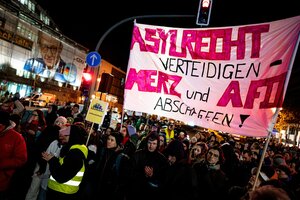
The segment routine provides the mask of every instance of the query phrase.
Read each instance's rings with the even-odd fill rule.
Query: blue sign
[[[99,65],[101,61],[101,57],[99,53],[95,51],[93,52],[91,52],[87,54],[86,61],[87,64],[92,67],[95,67]]]

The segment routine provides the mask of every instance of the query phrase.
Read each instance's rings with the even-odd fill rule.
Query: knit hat
[[[130,136],[134,135],[135,133],[136,135],[136,128],[134,126],[130,125],[127,126],[127,127],[129,135]]]
[[[165,155],[167,156],[171,155],[169,156],[175,156],[177,161],[179,161],[183,159],[184,157],[184,149],[183,145],[181,141],[174,139],[176,140],[172,140],[167,146],[164,152]]]
[[[68,121],[67,120],[64,116],[59,116],[59,118],[58,116],[54,122],[54,124],[60,123],[64,125],[66,125]]]
[[[273,163],[274,167],[276,167],[280,165],[285,165],[286,163],[284,157],[280,154],[276,154],[273,159]]]

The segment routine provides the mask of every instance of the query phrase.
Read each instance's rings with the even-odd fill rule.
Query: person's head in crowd
[[[69,140],[70,133],[70,129],[71,127],[69,126],[68,126],[61,128],[59,131],[59,139],[61,144],[67,144]]]
[[[167,158],[170,165],[172,165],[176,163],[177,162],[182,161],[180,160],[184,159],[185,154],[184,149],[183,143],[177,139],[176,139],[169,142],[165,149],[164,154]]]
[[[107,127],[104,132],[105,135],[109,135],[114,131],[112,127]]]
[[[57,113],[58,109],[58,106],[54,104],[50,105],[48,107],[48,113]]]
[[[163,133],[159,133],[160,145],[160,147],[165,146],[167,145],[166,140],[166,135]]]
[[[276,167],[280,165],[286,165],[286,162],[282,154],[275,154],[273,158],[273,166]]]
[[[75,115],[73,114],[79,113],[79,104],[74,104],[72,107],[72,114]]]
[[[49,69],[55,68],[53,67],[56,65],[57,65],[60,59],[60,55],[62,51],[63,47],[63,45],[60,41],[41,31],[39,31],[38,36],[38,43],[41,55],[44,62],[48,68]]]
[[[276,167],[276,171],[278,175],[278,179],[286,182],[290,180],[291,178],[291,170],[289,166],[285,165],[280,165]]]
[[[219,165],[223,164],[224,160],[223,152],[222,152],[221,148],[220,148],[216,146],[213,146],[209,148],[206,154],[206,161],[209,166],[212,166]]]
[[[286,152],[283,153],[283,156],[287,164],[288,163],[289,163],[292,158],[292,157],[291,153],[286,151]]]
[[[72,117],[67,117],[68,124],[73,124],[74,120],[74,118]]]
[[[78,122],[84,123],[84,117],[80,115],[79,115],[75,117],[73,123],[74,124]]]
[[[83,127],[76,125],[71,125],[64,128],[65,129],[60,129],[59,134],[59,138],[63,140],[64,145],[61,151],[60,157],[64,157],[65,155],[69,150],[72,145],[77,145],[75,144],[81,145],[85,145],[87,138],[88,133],[87,132]]]
[[[42,110],[38,109],[36,109],[32,111],[31,116],[31,122],[36,123],[36,121],[39,126],[44,126],[46,125],[46,121],[45,116]]]
[[[248,150],[244,150],[242,153],[242,160],[245,162],[251,162],[252,160],[252,153],[253,155],[252,151]]]
[[[143,131],[147,133],[150,131],[150,125],[149,124],[145,124]]]
[[[12,100],[15,101],[20,99],[20,94],[21,93],[17,92],[13,95]]]
[[[213,133],[215,132],[211,132],[208,138],[207,139],[208,142],[212,142],[217,140],[217,138],[215,134]]]
[[[199,161],[205,158],[205,156],[208,150],[208,147],[206,143],[202,142],[199,142],[195,143],[191,149],[190,154],[190,161],[194,162],[195,161]]]
[[[0,110],[3,111],[10,113],[12,113],[14,108],[14,101],[11,99],[7,99],[7,100],[3,102],[0,106]]]
[[[253,152],[257,153],[258,156],[260,148],[259,142],[253,142],[251,146],[250,145],[250,150]]]
[[[167,128],[169,129],[167,130],[174,130],[175,128],[175,124],[172,122],[169,123]]]
[[[194,146],[198,141],[196,137],[197,136],[192,136],[190,140],[191,146]]]
[[[11,125],[10,120],[10,115],[9,113],[4,111],[0,111],[0,117],[1,115],[0,120],[0,133],[4,130]]]
[[[178,133],[178,134],[177,138],[181,141],[183,141],[187,136],[187,135],[186,131],[182,130]]]
[[[144,130],[145,126],[145,123],[142,122],[142,124],[141,122],[138,128],[138,131],[139,133]]]
[[[110,149],[116,149],[121,144],[123,137],[120,133],[113,131],[115,132],[110,133],[107,138],[106,145],[107,148]]]
[[[247,198],[243,198],[243,200],[281,200],[291,200],[289,196],[285,190],[281,188],[275,187],[271,185],[265,185],[260,187],[250,192],[249,193]]]
[[[129,136],[128,130],[126,125],[122,125],[121,129],[120,127],[120,132],[124,138],[126,137],[130,137]]]
[[[269,156],[265,156],[263,162],[264,165],[272,166],[273,165],[273,161],[271,157]],[[266,153],[267,155],[267,152]]]
[[[151,131],[150,129],[151,133],[153,131],[158,132],[158,127],[156,125],[152,125],[154,126],[151,126]]]
[[[21,117],[20,115],[16,114],[11,114],[10,116],[10,120],[14,122],[15,124],[15,130],[19,132],[20,132]],[[0,116],[2,116],[1,114]]]
[[[149,133],[146,137],[147,147],[146,147],[148,152],[154,152],[159,150],[160,142],[159,134],[157,132],[153,131]]]
[[[85,128],[85,123],[81,121],[76,121],[76,123],[74,119],[73,125],[82,126],[80,127]],[[94,133],[95,131],[94,127],[93,129],[92,129]]]
[[[233,164],[234,162],[238,162],[238,158],[235,153],[234,148],[231,144],[230,146],[230,143],[226,142],[222,144],[221,147],[222,151],[224,155],[225,161]]]
[[[189,150],[190,146],[190,141],[188,139],[184,139],[183,141],[182,139],[182,144],[183,142],[185,152],[187,152]]]
[[[199,131],[195,133],[193,137],[195,137],[197,141],[200,140],[201,136],[201,133]],[[205,139],[205,141],[206,141],[206,140]]]
[[[59,118],[58,116],[54,122],[54,125],[59,126],[61,128],[63,128],[67,126],[68,122],[68,121],[65,117],[61,116],[59,116]]]

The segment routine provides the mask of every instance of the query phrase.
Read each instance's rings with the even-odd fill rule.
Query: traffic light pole
[[[138,19],[149,18],[186,18],[197,17],[194,15],[143,15],[141,16],[135,16],[124,19],[120,21],[107,30],[102,36],[99,40],[95,49],[95,51],[99,52],[100,47],[102,43],[108,34],[116,28],[121,25],[129,21]],[[94,68],[94,75],[91,84],[90,95],[93,95],[97,87],[97,81],[98,75],[99,77],[101,62],[98,68],[99,69]]]

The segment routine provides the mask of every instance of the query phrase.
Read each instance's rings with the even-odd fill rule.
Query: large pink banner
[[[239,26],[214,28],[196,28],[190,29],[147,25],[135,23],[134,27],[125,87],[124,109],[132,110],[171,118],[203,127],[246,136],[267,136],[274,116],[274,110],[282,106],[293,62],[294,54],[298,42],[300,26],[300,16],[290,18],[272,22]]]

